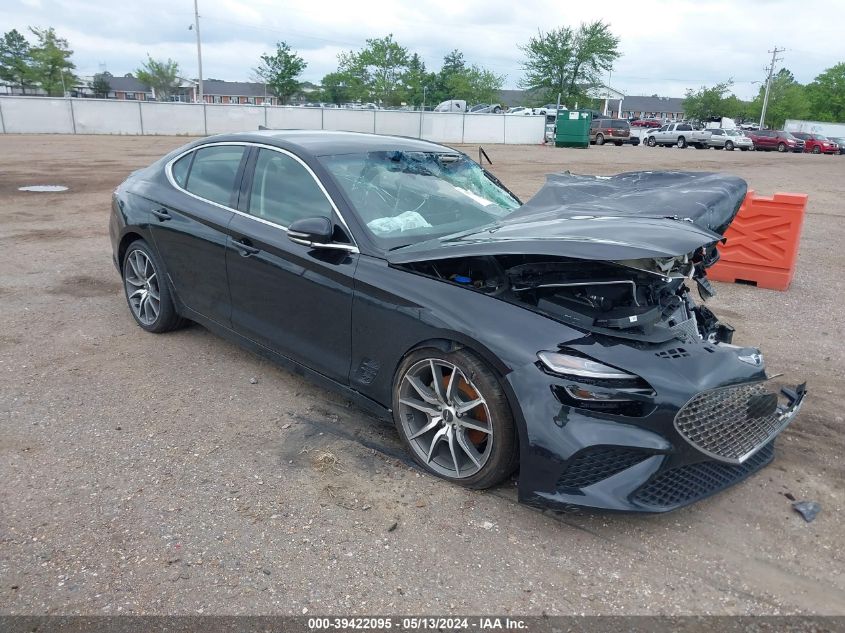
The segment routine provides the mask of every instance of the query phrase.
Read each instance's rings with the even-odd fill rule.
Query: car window
[[[226,206],[230,206],[230,199],[235,186],[235,180],[244,151],[243,146],[222,145],[202,148],[196,151],[188,176],[185,188],[190,192],[200,197]]]
[[[286,154],[271,150],[261,149],[258,154],[252,181],[248,210],[249,214],[285,227],[299,219],[315,217],[332,217],[332,205],[313,177],[299,161]]]
[[[614,128],[618,128],[625,129],[629,128],[629,125],[627,121],[618,120],[614,120],[612,125]]]
[[[712,129],[714,130],[710,130],[712,134],[717,136],[722,135],[724,134],[723,130],[719,129]]]
[[[684,125],[679,125],[676,129],[679,131],[690,131],[692,130],[691,126],[687,124],[682,124]]]
[[[189,169],[191,165],[191,162],[194,156],[194,151],[181,158],[172,165],[171,172],[174,179],[179,186],[184,188],[186,184]]]

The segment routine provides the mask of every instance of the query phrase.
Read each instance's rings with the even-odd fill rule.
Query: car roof
[[[261,143],[316,156],[346,154],[379,151],[458,152],[452,148],[431,142],[407,137],[382,135],[354,132],[319,130],[260,130],[247,132],[214,136],[204,139],[200,144],[208,142],[246,142]]]

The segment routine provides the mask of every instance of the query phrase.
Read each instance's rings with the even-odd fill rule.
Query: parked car
[[[692,124],[684,122],[666,124],[658,129],[649,131],[646,142],[651,148],[659,145],[666,146],[676,145],[680,148],[685,148],[689,145],[702,149],[709,147],[709,142],[711,135],[711,131],[699,130],[694,130]]]
[[[502,114],[502,108],[500,104],[477,104],[468,109],[468,113],[477,114]]]
[[[733,329],[693,299],[685,283],[695,283],[703,297],[713,294],[705,270],[718,259],[716,247],[747,193],[745,180],[713,174],[650,171],[598,177],[557,174],[526,204],[469,157],[449,147],[415,139],[344,132],[271,130],[217,136],[193,141],[129,176],[113,193],[109,229],[114,261],[121,278],[129,313],[142,330],[160,334],[193,322],[341,393],[373,414],[392,420],[405,447],[423,470],[476,490],[499,484],[519,468],[518,493],[523,502],[562,510],[574,504],[619,511],[662,512],[681,507],[741,481],[773,460],[773,441],[798,412],[805,386],[774,388],[759,349],[731,344]]]
[[[639,138],[631,136],[630,124],[624,119],[610,119],[600,118],[591,120],[589,135],[590,133],[590,142],[599,145],[603,145],[607,142],[611,142],[618,146],[628,143],[635,145],[639,145]]]
[[[512,115],[531,115],[535,114],[533,108],[525,107],[513,107],[508,110],[505,114]]]
[[[765,151],[771,151],[775,150],[782,153],[789,152],[795,152],[800,153],[804,151],[805,145],[804,141],[797,138],[788,132],[780,130],[757,130],[746,133],[751,139],[756,150]]]
[[[655,119],[636,119],[630,123],[633,127],[656,128],[660,128],[663,124],[661,120]]]
[[[797,132],[792,132],[793,136],[804,141],[805,145],[805,152],[817,154],[823,153],[828,154],[838,154],[840,150],[839,145],[834,141],[820,134]]]
[[[838,144],[839,149],[838,154],[845,154],[845,137],[827,137],[832,141]]]
[[[708,145],[713,148],[731,151],[737,148],[743,151],[754,149],[753,141],[739,129],[724,129],[718,128],[716,129],[710,129],[711,135]]]

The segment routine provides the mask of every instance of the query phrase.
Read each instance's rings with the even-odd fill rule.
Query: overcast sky
[[[466,59],[506,76],[505,88],[517,88],[523,56],[519,48],[538,30],[603,18],[621,39],[622,56],[617,62],[608,84],[628,95],[684,96],[685,90],[734,78],[736,94],[744,99],[755,95],[771,56],[766,52],[776,45],[787,48],[777,66],[790,68],[800,82],[809,82],[820,72],[845,58],[845,0],[711,0],[652,0],[647,2],[544,0],[200,0],[204,77],[231,80],[249,80],[259,55],[280,40],[288,42],[308,63],[303,79],[317,82],[336,67],[337,52],[362,47],[366,38],[393,34],[401,44],[421,55],[429,69],[438,69],[444,55],[455,47],[463,51]],[[195,34],[187,28],[193,21],[193,0],[1,0],[0,29],[53,26],[70,43],[79,74],[90,75],[104,68],[116,75],[134,71],[149,53],[156,58],[172,57],[179,62],[185,76],[197,77]]]

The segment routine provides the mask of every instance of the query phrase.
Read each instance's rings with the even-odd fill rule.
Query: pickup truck
[[[650,130],[647,135],[645,141],[648,146],[653,147],[659,145],[666,146],[677,145],[680,149],[692,145],[700,149],[707,149],[711,134],[709,131],[704,131],[694,130],[691,124],[682,122],[678,123],[671,123],[664,125],[656,130]]]

